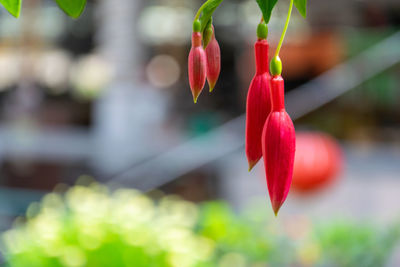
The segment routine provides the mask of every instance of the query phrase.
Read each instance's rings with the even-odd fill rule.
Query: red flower
[[[261,140],[263,127],[271,109],[269,83],[270,78],[268,60],[268,52],[269,46],[267,40],[259,39],[255,44],[256,73],[250,85],[247,96],[246,119],[246,133],[245,148],[249,166],[249,172],[262,156]]]
[[[209,91],[212,92],[219,77],[221,65],[221,61],[220,48],[218,43],[215,37],[214,30],[213,26],[212,28],[212,32],[213,31],[211,39],[205,49],[207,58],[207,78],[209,86]]]
[[[202,37],[200,32],[193,32],[192,37],[192,47],[189,54],[188,61],[188,67],[189,81],[194,101],[196,103],[198,97],[202,91],[204,87],[206,79],[207,65],[207,61],[206,54],[203,48],[201,43]]]
[[[276,75],[271,80],[271,94],[272,110],[265,124],[262,136],[262,148],[266,173],[266,176],[270,198],[275,215],[277,214],[281,206],[286,199],[291,185],[293,173],[295,150],[295,130],[291,119],[285,110],[284,103],[284,81],[280,75]]]

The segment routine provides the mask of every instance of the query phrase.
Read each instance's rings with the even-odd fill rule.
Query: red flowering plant
[[[188,63],[189,81],[193,97],[194,102],[196,103],[198,97],[202,91],[206,80],[207,64],[207,60],[206,53],[202,46],[202,37],[200,33],[200,22],[196,20],[193,25],[192,42],[192,47],[189,54]]]
[[[274,7],[278,0],[256,0],[262,13],[261,20],[257,28],[257,38],[254,46],[255,52],[256,72],[248,90],[246,110],[246,126],[245,149],[250,171],[262,157],[263,158],[269,194],[273,210],[276,215],[287,197],[292,181],[296,142],[295,131],[292,120],[285,109],[284,96],[284,80],[282,76],[282,64],[279,54],[289,23],[294,4],[304,18],[306,14],[307,0],[290,0],[289,9],[284,28],[274,56],[269,66],[268,59],[269,46],[267,41],[268,33],[268,24]],[[192,39],[192,48],[189,55],[188,64],[188,69],[190,85],[195,103],[203,88],[207,78],[211,92],[214,88],[220,72],[220,49],[215,37],[215,31],[211,21],[213,13],[223,0],[208,0],[201,6],[196,15],[193,24],[193,35],[198,39]]]
[[[261,137],[265,121],[271,110],[270,91],[269,87],[270,77],[268,63],[268,54],[269,46],[266,39],[267,37],[268,29],[265,22],[261,22],[258,27],[257,32],[257,40],[255,44],[256,73],[250,85],[247,96],[246,115],[246,133],[245,148],[249,166],[249,172],[259,160],[262,156]]]

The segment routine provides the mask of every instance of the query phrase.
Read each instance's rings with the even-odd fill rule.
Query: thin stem
[[[290,4],[287,16],[286,21],[281,37],[275,53],[275,57],[278,57],[279,55],[280,50],[282,46],[285,35],[288,28],[289,23],[293,7],[294,0],[290,0]]]
[[[195,20],[198,20],[200,16],[202,11],[203,11],[204,7],[206,6],[209,1],[209,0],[205,2],[199,9],[195,17]]]

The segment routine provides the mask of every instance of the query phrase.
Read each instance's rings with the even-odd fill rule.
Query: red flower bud
[[[284,81],[280,75],[277,75],[272,78],[270,83],[272,108],[271,112],[265,124],[262,137],[262,148],[266,173],[266,176],[270,198],[275,215],[277,214],[281,206],[284,202],[288,194],[291,185],[293,173],[295,150],[295,130],[291,119],[285,110],[284,103]]]
[[[271,107],[270,100],[269,80],[270,80],[268,61],[268,52],[269,46],[266,40],[258,40],[255,44],[256,73],[250,85],[247,96],[246,119],[246,140],[245,145],[246,153],[249,165],[249,172],[262,156],[261,138],[264,125],[267,118],[270,112]]]
[[[213,33],[210,41],[205,49],[207,58],[207,78],[209,86],[209,91],[212,92],[219,77],[221,65],[221,61],[220,48],[218,43],[215,37],[214,31],[214,27],[213,29]]]
[[[188,61],[188,67],[189,81],[194,101],[196,104],[197,99],[204,87],[206,78],[207,61],[206,54],[202,46],[201,42],[202,38],[200,32],[193,32],[192,37],[192,46],[189,54]]]

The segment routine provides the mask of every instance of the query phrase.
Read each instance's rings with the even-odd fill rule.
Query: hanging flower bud
[[[275,58],[272,62],[271,69],[273,76],[270,84],[272,108],[264,127],[262,137],[262,148],[267,182],[270,197],[275,216],[287,197],[292,181],[294,161],[295,151],[295,130],[291,119],[285,110],[284,101],[284,81],[280,74],[282,69],[279,58]]]
[[[250,85],[247,96],[246,119],[246,137],[245,148],[249,166],[249,172],[259,160],[262,156],[261,138],[262,136],[263,127],[271,109],[269,83],[270,77],[268,63],[268,52],[269,46],[266,39],[267,35],[267,27],[265,23],[260,23],[257,33],[258,37],[258,40],[255,45],[256,73]]]
[[[198,20],[194,22],[193,30],[194,29],[192,36],[192,46],[189,54],[188,61],[188,67],[189,81],[194,101],[196,104],[197,99],[204,87],[206,78],[207,65],[207,61],[206,54],[201,44],[202,38],[200,31],[200,23]]]
[[[212,32],[211,39],[205,49],[207,58],[207,79],[209,86],[209,91],[212,92],[219,77],[221,66],[221,61],[220,48],[218,43],[215,37],[215,33],[214,28],[215,27],[211,26]]]

